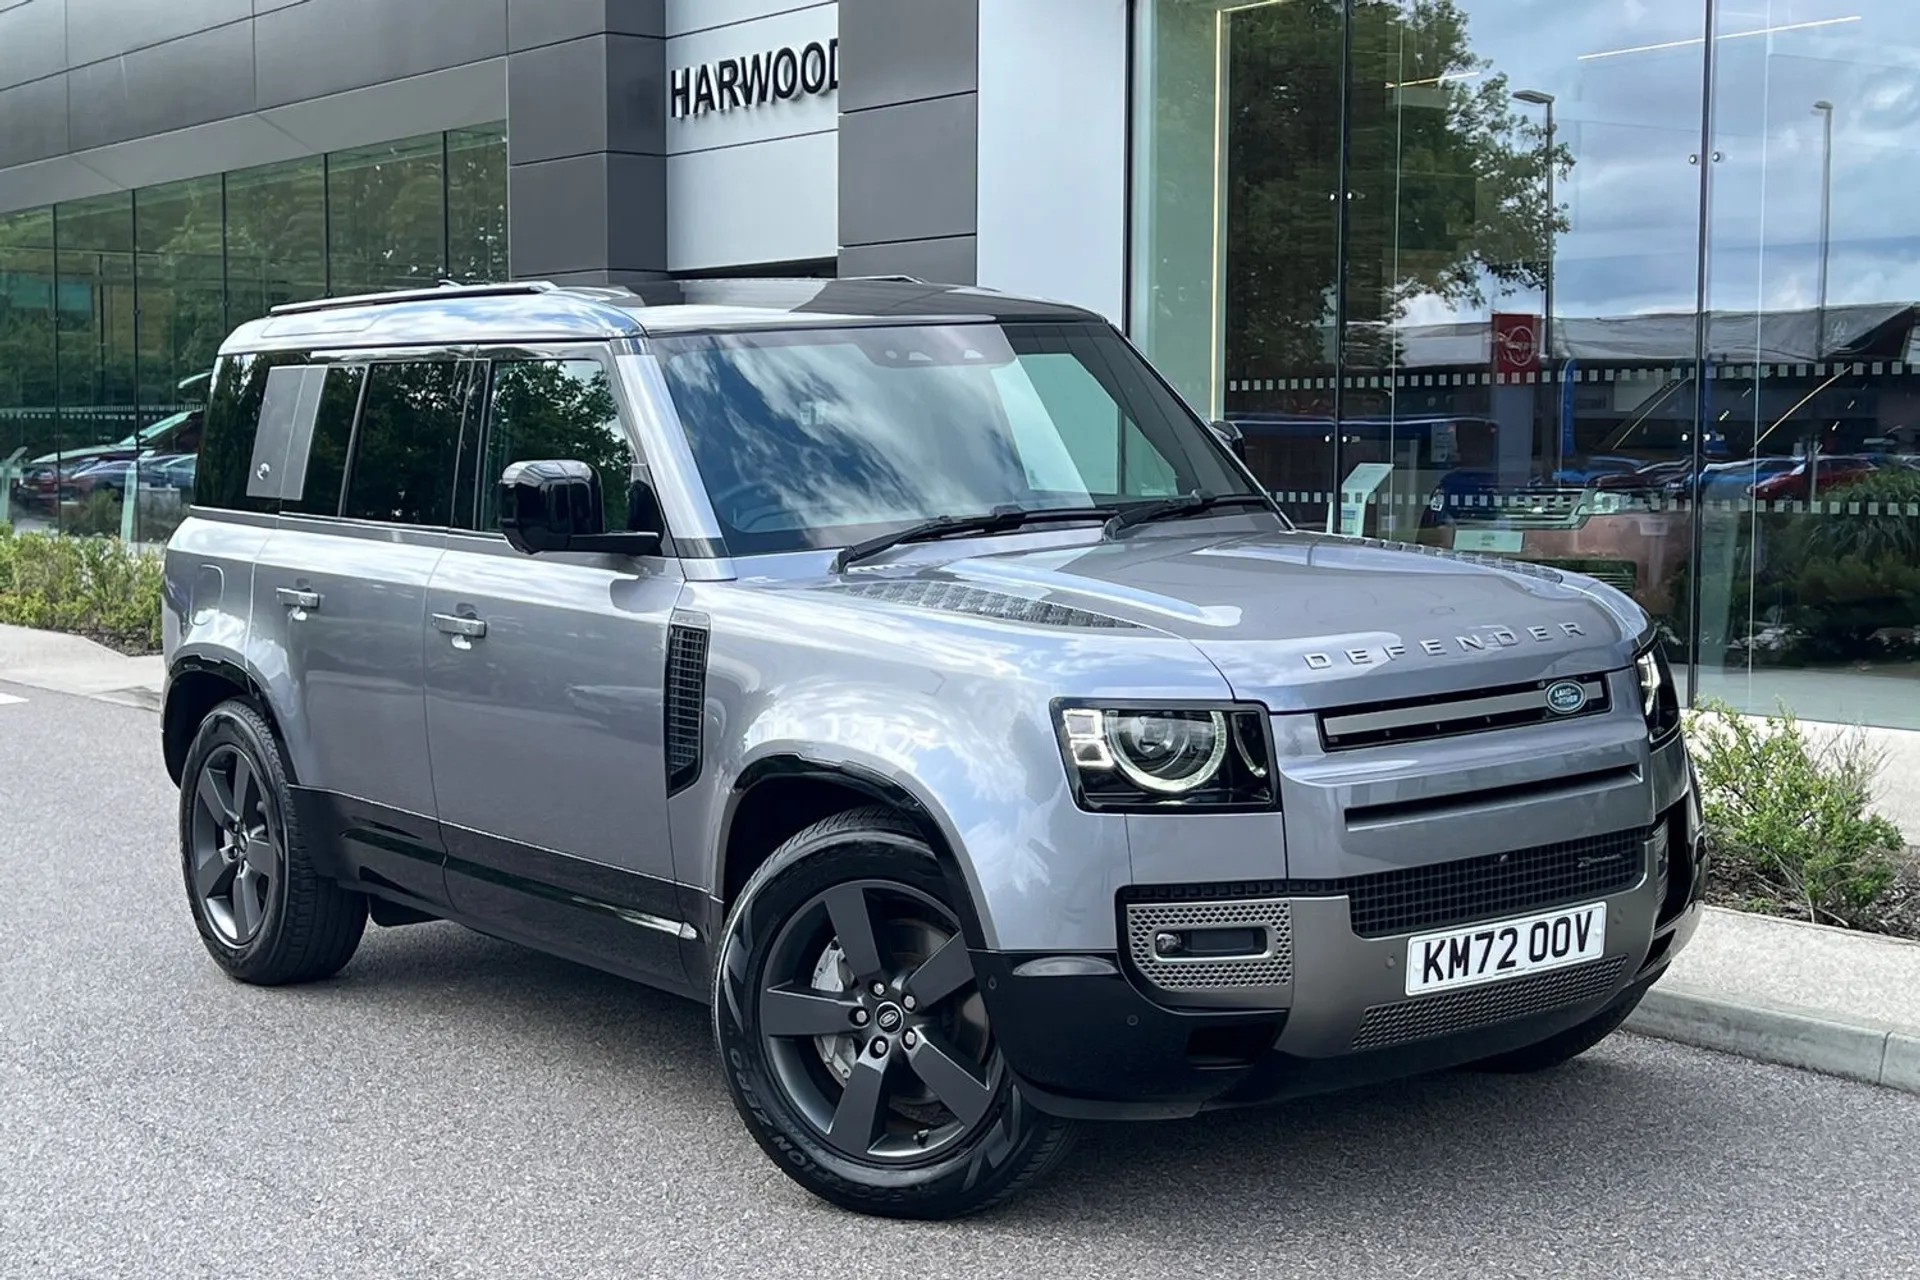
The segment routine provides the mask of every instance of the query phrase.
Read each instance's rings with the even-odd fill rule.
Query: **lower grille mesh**
[[[1623,970],[1626,957],[1617,957],[1528,977],[1368,1008],[1352,1046],[1355,1050],[1377,1049],[1457,1033],[1519,1019],[1607,995]]]
[[[1292,983],[1291,907],[1287,901],[1224,902],[1132,905],[1126,909],[1126,928],[1130,957],[1143,978],[1162,990],[1179,991],[1282,987]],[[1152,939],[1159,930],[1217,929],[1238,927],[1262,929],[1270,940],[1266,955],[1166,961],[1155,953]]]

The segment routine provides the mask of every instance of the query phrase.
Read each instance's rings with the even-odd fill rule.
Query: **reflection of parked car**
[[[183,921],[234,979],[271,986],[332,976],[354,955],[367,925],[447,919],[703,1000],[738,1119],[779,1169],[815,1195],[867,1213],[947,1218],[1015,1195],[1063,1153],[1075,1119],[1173,1117],[1464,1067],[1534,1073],[1572,1060],[1618,1028],[1695,932],[1705,883],[1700,804],[1659,629],[1633,602],[1592,579],[1294,528],[1230,450],[1105,319],[1081,308],[917,282],[747,280],[576,290],[537,284],[443,289],[290,306],[227,339],[194,508],[165,552],[163,760],[177,787]]]
[[[1811,500],[1827,489],[1859,478],[1880,469],[1875,462],[1867,457],[1854,455],[1836,455],[1803,459],[1788,469],[1762,479],[1752,487],[1752,496],[1759,500]]]

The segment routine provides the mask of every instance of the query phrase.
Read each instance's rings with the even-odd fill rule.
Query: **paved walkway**
[[[0,624],[0,679],[17,684],[158,709],[164,669],[159,655],[132,658],[80,637]]]
[[[1761,1060],[1820,1071],[1920,1093],[1920,944],[1710,908],[1693,940],[1628,1024],[1629,1030]],[[158,656],[130,658],[81,638],[0,625],[0,682],[158,709],[163,667]]]

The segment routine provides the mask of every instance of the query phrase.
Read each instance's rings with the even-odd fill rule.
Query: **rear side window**
[[[258,426],[270,371],[275,367],[298,363],[301,357],[293,354],[241,354],[222,356],[217,363],[198,451],[195,478],[195,504],[206,508],[270,513],[276,505],[270,496],[248,496]]]
[[[442,361],[373,364],[367,369],[363,405],[346,477],[346,496],[340,514],[352,518],[410,525],[444,526],[451,523],[455,464],[458,452],[462,402],[467,366],[450,360]]]
[[[366,374],[365,366],[337,365],[326,368],[306,452],[304,481],[297,493],[290,495],[281,507],[284,512],[332,516],[338,512],[346,470],[346,461],[361,390]]]
[[[635,456],[619,418],[606,368],[593,359],[502,361],[493,364],[484,443],[477,480],[476,528],[489,531],[498,529],[497,480],[513,462],[537,459],[577,460],[590,464],[599,475],[608,525],[615,529],[633,528],[641,513],[628,513],[628,499]]]

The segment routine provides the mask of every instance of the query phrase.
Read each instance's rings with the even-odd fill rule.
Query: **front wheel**
[[[991,1031],[957,913],[934,855],[910,825],[885,809],[867,809],[830,817],[788,840],[750,879],[732,910],[719,945],[712,1004],[716,1042],[735,1104],[754,1138],[787,1175],[816,1196],[851,1210],[882,1216],[935,1219],[975,1213],[1017,1193],[1059,1160],[1071,1135],[1068,1123],[1037,1111],[1017,1089]]]

